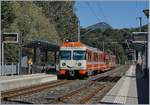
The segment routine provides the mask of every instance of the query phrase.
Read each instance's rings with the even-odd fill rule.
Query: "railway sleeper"
[[[85,97],[80,101],[80,104],[84,104],[88,103],[91,98],[93,97],[100,91],[106,87],[107,86],[104,85],[97,87],[97,89],[93,90],[95,91],[91,93]]]
[[[51,83],[53,84],[47,83],[42,84],[29,87],[22,88],[20,89],[16,89],[12,91],[2,92],[1,95],[2,96],[1,99],[8,100],[12,98],[13,97],[15,97],[25,95],[23,96],[28,95],[30,95],[44,90],[55,87],[60,85],[64,85],[64,84],[68,83],[68,81],[62,81],[64,82],[58,81],[60,82],[56,81],[54,82]],[[69,81],[69,84],[71,82],[73,81]]]
[[[84,89],[89,88],[89,86],[90,86],[94,84],[92,83],[88,84],[90,85],[88,86],[83,86],[77,89],[65,94],[59,95],[61,94],[55,94],[57,95],[52,94],[44,99],[50,100],[54,100],[51,102],[59,101],[63,102],[63,100],[69,98],[69,97],[74,95],[82,91],[82,90],[86,90]]]
[[[21,104],[33,104],[35,103],[29,102],[18,100],[13,100],[9,98],[5,97],[7,98],[4,98],[4,101],[11,102],[15,102]]]

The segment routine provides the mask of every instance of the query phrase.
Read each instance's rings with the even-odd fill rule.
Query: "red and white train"
[[[64,42],[60,47],[60,63],[59,68],[60,68],[57,74],[58,79],[59,78],[76,77],[84,77],[98,73],[109,70],[110,69],[116,66],[116,56],[110,54],[106,52],[103,52],[96,48],[90,47],[80,42]]]

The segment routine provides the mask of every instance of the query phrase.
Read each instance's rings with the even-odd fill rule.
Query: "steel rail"
[[[60,103],[65,102],[63,103],[67,102],[65,100],[70,98],[74,96],[75,95],[79,94],[83,91],[88,90],[90,90],[90,87],[96,83],[98,81],[106,80],[107,82],[103,84],[97,86],[97,88],[92,92],[88,95],[86,96],[82,99],[80,99],[82,100],[77,102],[81,104],[88,103],[89,100],[93,97],[100,91],[101,91],[106,87],[108,86],[106,84],[109,82],[113,82],[118,80],[122,77],[116,76],[118,77],[114,76],[116,77],[109,77],[109,76],[114,74],[115,73],[119,74],[120,76],[120,72],[117,72],[121,70],[119,69],[122,69],[126,66],[121,66],[117,68],[114,69],[116,70],[110,70],[112,71],[105,72],[101,74],[98,75],[100,76],[93,77],[89,79],[86,80],[88,81],[92,81],[91,83],[85,86],[81,86],[81,87],[75,90],[69,92],[65,94],[54,97],[47,97],[47,101],[48,99],[50,104],[53,103]],[[50,101],[51,100],[53,101]]]
[[[58,80],[56,81],[51,82],[40,84],[41,85],[36,85],[28,87],[17,89],[10,91],[2,92],[1,95],[1,99],[8,100],[10,98],[19,96],[24,95],[30,95],[44,90],[52,88],[58,86],[66,84],[72,82],[72,80],[62,81]]]

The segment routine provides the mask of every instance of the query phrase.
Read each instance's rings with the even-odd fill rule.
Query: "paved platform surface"
[[[107,104],[112,104],[116,103],[123,104],[149,104],[149,73],[148,69],[142,69],[142,66],[139,66],[138,64],[136,65],[131,65],[129,69],[126,73],[116,84],[103,98],[100,102],[100,103]]]
[[[55,75],[40,73],[38,74],[23,75],[13,76],[0,76],[0,91],[5,91],[18,88],[28,86],[39,84],[52,81],[57,80],[57,76]]]

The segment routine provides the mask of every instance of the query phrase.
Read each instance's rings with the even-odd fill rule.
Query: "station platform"
[[[149,101],[149,83],[148,78],[149,80],[148,76],[146,79],[141,72],[139,72],[135,65],[131,65],[130,67],[125,74],[115,85],[102,99],[100,102],[102,104],[115,104],[113,103],[118,104],[147,104],[149,103],[148,99]]]
[[[4,76],[0,76],[0,91],[5,91],[14,89],[22,87],[35,85],[44,83],[52,81],[57,80],[57,76],[56,75],[41,73],[37,74],[23,75]]]

